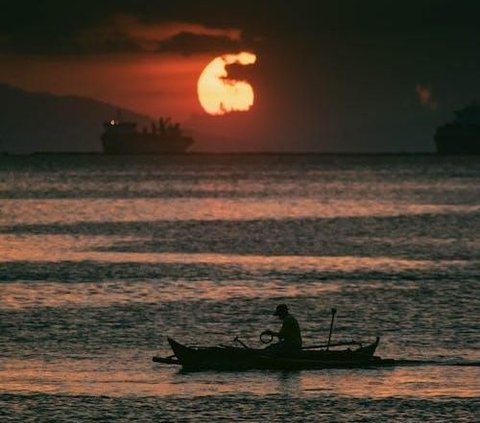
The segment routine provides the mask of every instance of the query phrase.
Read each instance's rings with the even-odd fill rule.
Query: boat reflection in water
[[[179,123],[172,123],[170,118],[159,118],[158,124],[152,121],[150,130],[144,127],[142,131],[137,130],[137,123],[128,121],[123,121],[119,118],[104,123],[104,131],[101,137],[103,148],[103,152],[107,154],[153,154],[184,153],[194,142],[193,138],[185,134],[181,128]]]

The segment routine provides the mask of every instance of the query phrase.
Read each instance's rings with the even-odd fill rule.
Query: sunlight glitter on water
[[[26,236],[6,235],[0,235],[0,262],[28,261],[32,262],[39,261],[53,262],[62,261],[82,261],[87,260],[116,263],[130,262],[135,263],[178,263],[224,265],[234,265],[260,269],[264,270],[274,268],[282,270],[295,269],[301,269],[306,271],[318,269],[329,271],[341,270],[346,272],[367,269],[373,271],[379,269],[383,271],[415,269],[419,270],[436,269],[440,270],[450,266],[462,266],[468,262],[464,260],[423,260],[388,257],[336,256],[306,256],[290,255],[274,256],[231,254],[199,253],[157,253],[113,252],[107,250],[114,242],[124,242],[139,241],[139,238],[115,236],[84,236],[80,237],[68,235],[30,235]],[[100,249],[106,251],[94,251]]]
[[[109,359],[55,360],[50,362],[7,359],[0,369],[0,392],[86,395],[131,396],[133,391],[138,396],[178,396],[197,397],[207,395],[222,395],[238,393],[241,386],[241,392],[256,395],[286,394],[296,397],[304,397],[327,394],[345,397],[368,398],[385,398],[394,396],[424,398],[446,397],[473,398],[480,396],[480,367],[404,367],[391,369],[349,370],[334,369],[313,371],[287,372],[257,371],[234,373],[203,372],[195,373],[182,373],[175,369],[164,369],[159,365],[151,364],[148,356],[132,356],[132,353],[125,352]],[[127,368],[122,365],[123,361],[136,364]]]
[[[277,407],[277,421],[449,421],[473,422],[478,414],[480,345],[478,340],[480,239],[479,168],[477,158],[413,157],[156,157],[3,157],[0,172],[0,413],[17,421],[90,421],[94,420],[177,421],[185,415],[201,421],[271,421]],[[279,302],[286,302],[300,324],[305,345],[323,343],[328,339],[332,307],[338,309],[332,339],[369,341],[378,335],[381,339],[377,354],[383,358],[416,360],[433,364],[377,370],[332,370],[309,372],[186,373],[150,361],[153,355],[169,356],[168,335],[190,346],[228,344],[237,335],[249,346],[262,347],[257,335],[267,328],[276,330],[280,322],[271,314]],[[453,363],[472,366],[448,367]]]
[[[22,282],[10,283],[2,288],[2,295],[0,301],[0,309],[7,310],[15,310],[43,307],[107,307],[112,305],[145,303],[146,304],[175,301],[188,301],[209,300],[224,301],[233,298],[269,298],[278,296],[289,297],[300,297],[341,290],[341,286],[335,283],[321,283],[305,285],[289,285],[280,281],[274,281],[258,284],[254,281],[235,281],[229,280],[224,283],[217,281],[177,281],[172,283],[153,281],[146,282],[106,281],[99,283],[81,283],[67,284],[52,282]]]
[[[444,205],[403,203],[391,201],[382,202],[371,200],[329,200],[325,202],[302,197],[279,198],[247,199],[212,198],[200,199],[177,198],[171,199],[142,198],[138,199],[90,199],[42,199],[20,200],[10,199],[2,200],[0,219],[0,225],[32,224],[61,222],[65,224],[77,222],[125,222],[167,220],[171,221],[192,220],[240,220],[273,218],[278,219],[291,218],[324,217],[393,216],[413,214],[436,213],[473,212],[480,210],[479,205]]]

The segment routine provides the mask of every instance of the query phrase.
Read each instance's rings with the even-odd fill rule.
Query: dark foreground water
[[[0,157],[0,421],[150,421],[477,422],[480,410],[480,159],[400,156],[208,156],[147,158],[86,156],[41,156],[37,157]],[[187,373],[151,362],[152,355],[168,355],[167,335],[185,343],[206,344],[230,343],[236,334],[249,345],[258,346],[258,335],[265,327],[274,329],[280,324],[270,315],[279,302],[286,302],[301,323],[306,345],[327,340],[331,307],[338,309],[333,340],[356,339],[368,341],[381,336],[378,355],[389,358],[417,360],[421,363],[386,369],[224,373],[212,372]]]

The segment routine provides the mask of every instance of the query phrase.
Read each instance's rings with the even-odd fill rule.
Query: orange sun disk
[[[225,54],[214,59],[205,67],[200,76],[197,83],[197,88],[198,98],[201,105],[206,112],[212,115],[223,115],[230,112],[239,111],[246,111],[250,109],[254,102],[254,93],[253,88],[247,81],[239,81],[227,78],[228,74],[225,67],[232,64],[249,65],[256,63],[256,55],[248,52],[242,52],[237,54]]]

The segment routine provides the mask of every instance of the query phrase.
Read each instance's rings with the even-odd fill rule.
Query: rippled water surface
[[[261,421],[476,422],[480,413],[480,159],[474,157],[394,156],[176,156],[160,157],[36,156],[0,158],[0,421]],[[403,360],[417,360],[386,369],[279,372],[186,372],[151,362],[152,355],[170,355],[166,336],[191,344],[229,344],[237,335],[250,346],[259,346],[258,333],[280,325],[271,315],[277,303],[287,302],[301,324],[306,344],[323,343],[328,335],[331,307],[338,309],[333,340],[357,339],[369,341],[380,335],[379,356]]]

